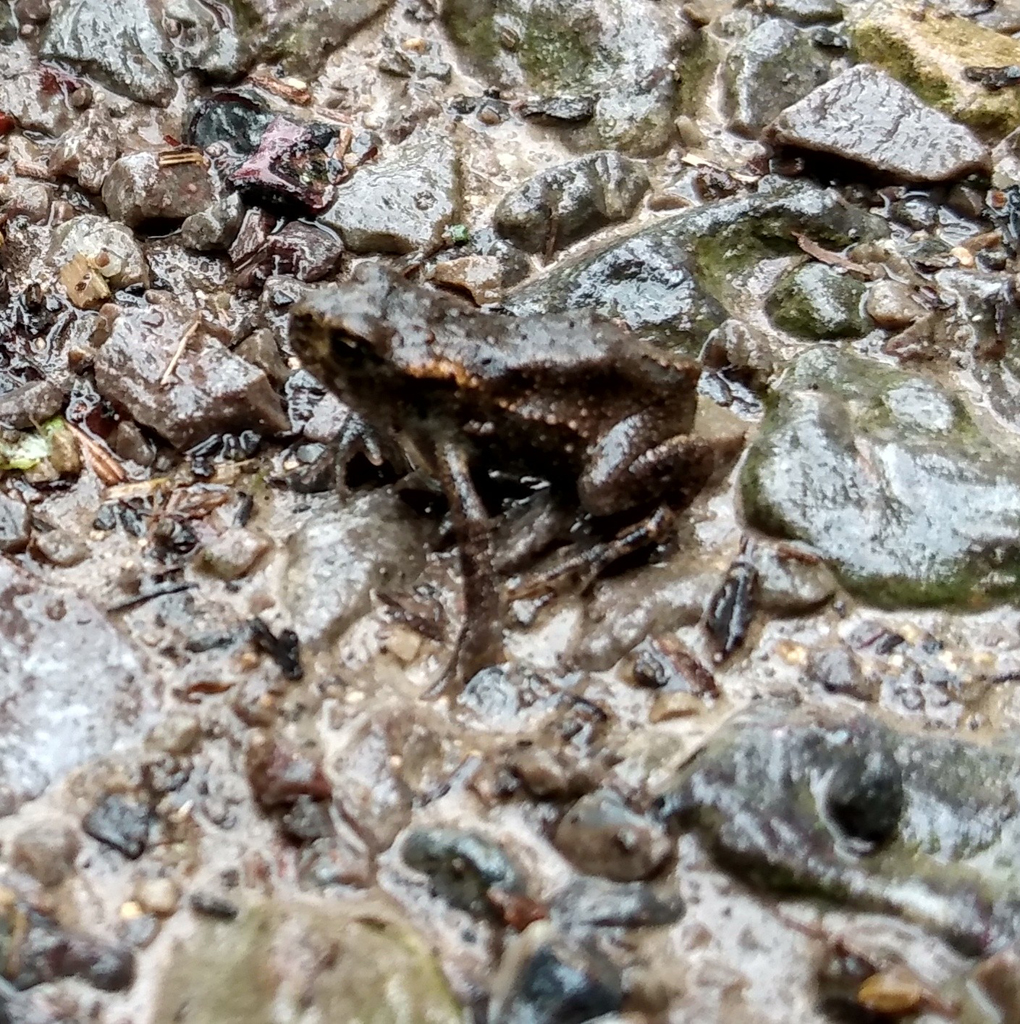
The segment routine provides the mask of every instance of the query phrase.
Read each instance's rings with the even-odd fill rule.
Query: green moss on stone
[[[905,4],[895,0],[879,0],[850,22],[850,34],[854,52],[859,59],[883,68],[931,105],[991,138],[1000,138],[1020,125],[1020,91],[1015,89],[989,90],[965,78],[963,71],[968,66],[994,67],[1020,63],[1020,41],[980,26],[965,18],[928,14],[918,18],[916,3]]]

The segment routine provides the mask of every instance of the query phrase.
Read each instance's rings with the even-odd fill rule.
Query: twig
[[[115,613],[131,609],[158,597],[179,593],[197,588],[197,583],[174,583],[140,593],[117,604],[110,606],[106,609],[107,613]]]
[[[168,365],[159,382],[161,387],[166,386],[183,356],[189,341],[197,332],[201,325],[201,318],[197,317],[184,332]]]
[[[108,487],[124,483],[127,479],[127,475],[123,467],[110,450],[104,445],[90,437],[74,423],[66,423],[78,441],[87,462],[89,466],[102,483]]]

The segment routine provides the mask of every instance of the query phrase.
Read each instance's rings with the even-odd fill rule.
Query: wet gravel
[[[0,1020],[12,1024],[313,1024],[584,1024],[832,1024],[897,1019],[1002,1024],[1020,1019],[1017,729],[1020,725],[1017,266],[1020,232],[1020,23],[1004,5],[796,0],[773,3],[517,0],[130,0],[0,0]]]

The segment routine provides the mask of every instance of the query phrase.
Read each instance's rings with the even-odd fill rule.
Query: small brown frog
[[[414,285],[381,264],[361,264],[347,282],[321,287],[295,306],[291,320],[291,341],[308,368],[378,432],[400,439],[414,464],[440,482],[448,499],[460,550],[465,603],[465,623],[458,646],[455,673],[461,682],[501,657],[502,638],[499,593],[492,571],[492,521],[475,485],[482,471],[547,480],[558,502],[594,517],[630,516],[632,525],[650,513],[649,523],[663,525],[662,511],[683,507],[709,478],[716,464],[716,447],[691,436],[700,366],[642,343],[622,328],[582,312],[516,318],[478,310],[438,291]],[[651,531],[638,529],[596,555],[600,567],[620,552],[652,539]]]

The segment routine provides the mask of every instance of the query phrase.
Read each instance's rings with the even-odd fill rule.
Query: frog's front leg
[[[617,423],[589,448],[587,462],[578,480],[578,497],[585,510],[598,517],[662,503],[674,508],[682,507],[707,481],[717,465],[717,447],[703,439],[683,434],[656,441],[660,434],[654,413],[641,413],[626,418]]]
[[[449,504],[460,555],[464,609],[462,624],[455,646],[454,656],[447,674],[447,681],[461,686],[483,668],[501,662],[503,655],[500,595],[493,571],[492,530],[490,519],[472,481],[467,457],[463,446],[447,440],[437,450],[439,476]]]

